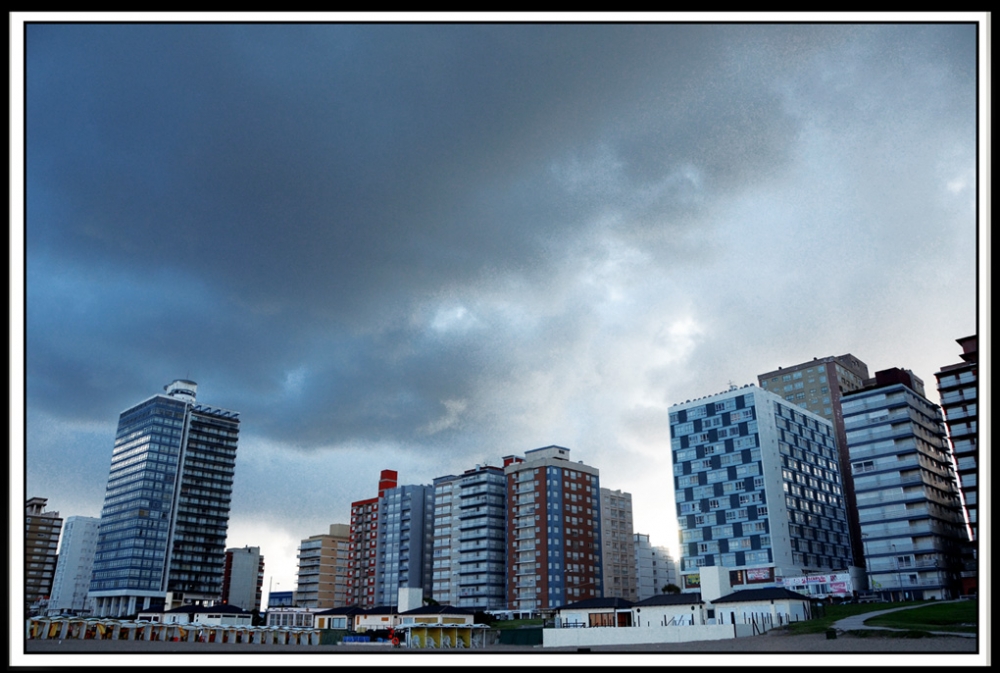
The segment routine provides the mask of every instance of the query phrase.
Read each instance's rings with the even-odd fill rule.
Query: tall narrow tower
[[[101,522],[90,592],[98,616],[125,616],[162,606],[167,609],[184,604],[209,604],[221,599],[225,557],[225,549],[240,420],[238,413],[196,403],[197,383],[177,379],[164,388],[166,394],[158,394],[122,412],[118,426]]]
[[[603,597],[602,547],[599,470],[582,462],[572,463],[569,459],[570,449],[558,446],[549,446],[525,452],[524,458],[509,456],[504,458],[504,469],[507,480],[508,515],[507,520],[507,590],[508,608],[518,611],[535,611],[563,605],[588,598]]]

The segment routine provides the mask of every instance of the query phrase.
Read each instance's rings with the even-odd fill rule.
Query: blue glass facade
[[[179,459],[187,406],[185,402],[162,396],[158,396],[122,413],[120,418],[104,505],[101,516],[100,532],[95,559],[91,591],[126,590],[161,592],[165,586],[166,554],[175,486],[177,482]]]
[[[670,416],[675,492],[681,540],[681,573],[687,589],[697,589],[698,568],[719,565],[727,568],[772,570],[754,575],[772,580],[776,574],[794,573],[806,569],[847,569],[850,565],[850,544],[835,441],[831,423],[814,414],[795,408],[770,392],[746,387],[675,407]]]
[[[240,418],[237,413],[194,403],[196,383],[177,380],[166,388],[169,394],[155,396],[123,412],[119,419],[89,592],[96,601],[98,615],[120,616],[163,604],[170,591],[175,601],[201,602],[220,598],[225,559],[225,546]]]

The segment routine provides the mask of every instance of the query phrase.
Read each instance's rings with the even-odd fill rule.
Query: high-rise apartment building
[[[829,421],[768,391],[749,385],[672,406],[669,411],[677,509],[681,534],[681,588],[692,592],[700,589],[700,569],[708,565],[730,568],[733,588],[742,583],[774,587],[776,578],[813,572],[848,569],[851,557],[844,498],[833,427]]]
[[[124,616],[155,608],[171,608],[186,604],[210,604],[221,599],[226,541],[240,422],[239,413],[196,402],[197,383],[177,379],[163,388],[166,394],[158,394],[120,413],[101,522],[90,592],[98,616]]]
[[[603,596],[603,572],[601,554],[601,520],[599,470],[582,462],[570,463],[568,447],[550,446],[525,452],[524,458],[510,456],[504,457],[504,469],[507,480],[507,608],[518,611],[532,611],[556,607],[584,599]]]
[[[875,592],[896,600],[952,598],[957,592],[963,522],[950,449],[946,441],[940,409],[924,397],[923,382],[909,370],[891,369],[877,372],[864,388],[847,395],[842,403],[870,585]]]
[[[845,394],[860,389],[869,376],[867,365],[851,354],[813,359],[801,364],[785,367],[757,376],[760,387],[779,396],[824,418],[832,423],[838,451],[838,459],[841,475],[850,475],[850,460],[841,408],[841,400]],[[851,479],[844,478],[843,485],[851,544],[853,565],[859,568],[864,566],[861,532]]]
[[[380,516],[378,535],[375,592],[377,606],[397,606],[400,589],[421,589],[425,597],[431,595],[434,506],[434,487],[430,485],[400,485],[386,491],[380,499]]]
[[[294,602],[295,606],[323,609],[348,605],[348,588],[350,553],[350,526],[346,524],[331,524],[328,533],[312,536],[302,541],[299,548],[298,556],[299,562]]]
[[[88,595],[96,549],[100,519],[95,517],[71,516],[66,519],[62,531],[58,558],[48,608],[49,614],[85,614],[90,611]]]
[[[633,531],[632,497],[630,493],[604,488],[600,488],[601,538],[601,552],[603,572],[603,580],[602,584],[604,597],[617,597],[632,601],[637,600],[637,585]]]
[[[263,582],[265,563],[259,547],[247,546],[243,548],[231,548],[226,550],[223,578],[221,601],[226,604],[236,606],[247,611],[259,611],[261,607]]]
[[[431,581],[434,505],[434,488],[429,485],[397,485],[398,473],[392,470],[383,470],[380,475],[378,497],[352,503],[349,548],[349,573],[348,600],[351,605],[363,608],[396,605],[400,588],[421,589],[428,597],[431,593]]]
[[[653,546],[647,534],[635,533],[633,537],[637,585],[637,596],[636,601],[643,600],[662,593],[664,587],[670,584],[680,587],[681,581],[678,576],[677,565],[668,548],[664,546]]]
[[[380,519],[380,500],[387,490],[397,486],[398,473],[393,470],[382,470],[378,484],[378,493],[376,497],[353,502],[351,506],[351,514],[349,548],[348,583],[348,604],[366,609],[378,605],[376,594],[376,576],[378,557],[378,530]]]
[[[502,467],[481,465],[460,474],[440,477],[434,480],[434,515],[432,596],[438,603],[476,610],[502,610],[506,608],[505,582],[506,578],[506,478]]]
[[[58,545],[63,521],[56,511],[44,511],[48,502],[46,498],[33,497],[26,501],[24,562],[25,613],[30,615],[33,610],[47,609],[47,602],[50,596],[58,557]]]
[[[970,541],[978,540],[978,425],[977,421],[978,381],[978,343],[977,334],[956,340],[963,349],[962,362],[943,367],[936,375],[939,393],[956,465],[956,470],[968,528],[967,533]]]

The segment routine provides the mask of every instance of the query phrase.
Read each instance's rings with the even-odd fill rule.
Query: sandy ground
[[[595,646],[587,653],[575,648],[549,648],[499,645],[473,651],[419,651],[373,646],[305,646],[117,641],[37,640],[25,641],[24,653],[28,664],[33,654],[83,655],[79,662],[86,663],[86,655],[111,654],[182,654],[281,655],[293,663],[296,657],[323,654],[373,655],[374,660],[394,656],[476,657],[483,655],[511,655],[512,660],[523,654],[545,655],[572,654],[582,657],[587,655],[684,653],[715,654],[753,653],[794,654],[910,653],[915,654],[982,653],[980,639],[942,636],[917,639],[890,638],[876,636],[861,638],[842,633],[835,639],[828,639],[825,634],[794,635],[772,632],[765,635],[728,640],[654,645],[618,646]]]

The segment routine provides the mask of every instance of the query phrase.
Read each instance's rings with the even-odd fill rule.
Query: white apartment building
[[[649,534],[635,533],[633,539],[636,580],[637,601],[643,600],[662,593],[663,588],[670,583],[679,587],[681,583],[676,562],[673,558],[668,548],[664,546],[652,546]]]
[[[700,590],[700,568],[707,566],[729,567],[734,588],[743,583],[756,587],[775,586],[775,577],[848,569],[852,561],[843,491],[833,428],[829,421],[751,384],[673,406],[669,409],[677,511],[681,533],[681,578],[683,591]]]
[[[223,579],[222,602],[232,606],[238,607],[249,612],[260,609],[261,605],[264,567],[264,559],[260,552],[260,548],[255,546],[247,546],[243,548],[231,548],[226,550],[225,565]]]
[[[48,608],[49,615],[64,614],[85,614],[91,611],[88,595],[97,543],[100,519],[96,517],[72,516],[65,520],[60,541],[59,551]]]

